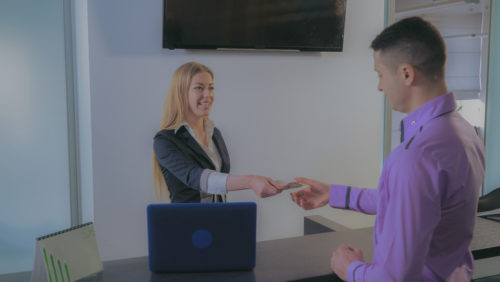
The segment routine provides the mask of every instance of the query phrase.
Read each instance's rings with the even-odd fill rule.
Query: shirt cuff
[[[351,186],[335,185],[334,183],[332,186],[331,184],[329,203],[330,206],[336,208],[345,209],[349,209],[350,207],[350,196]]]
[[[365,281],[359,278],[360,276],[359,268],[363,266],[366,263],[359,261],[355,261],[349,265],[347,272],[347,280],[348,282],[361,281]],[[355,278],[358,277],[358,279]],[[357,273],[357,277],[356,275]]]
[[[226,185],[228,174],[206,169],[201,173],[200,185],[200,189],[205,192],[212,194],[221,195],[226,194],[227,190]]]

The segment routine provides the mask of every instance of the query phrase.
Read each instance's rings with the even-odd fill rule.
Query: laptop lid
[[[247,270],[255,268],[256,236],[256,204],[252,202],[234,202],[232,203],[196,203],[150,204],[147,208],[148,241],[149,253],[149,267],[152,272],[183,272],[237,270]]]

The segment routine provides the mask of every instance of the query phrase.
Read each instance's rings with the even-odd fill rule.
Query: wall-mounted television
[[[265,49],[315,51],[342,51],[343,46],[346,0],[164,0],[163,31],[163,48],[174,49]]]

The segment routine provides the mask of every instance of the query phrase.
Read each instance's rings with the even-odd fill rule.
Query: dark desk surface
[[[372,228],[363,228],[347,231],[323,233],[298,237],[257,242],[257,251],[256,266],[253,271],[188,273],[154,274],[149,271],[147,257],[143,257],[110,261],[104,261],[104,271],[95,276],[83,281],[199,281],[283,281],[297,280],[315,277],[323,277],[322,281],[326,281],[325,276],[331,274],[329,263],[332,252],[341,244],[352,244],[363,250],[365,261],[371,261],[373,253],[372,236]],[[500,224],[478,218],[474,239],[471,245],[472,250],[486,249],[500,245]],[[0,276],[0,281],[29,281],[30,272],[25,272]],[[474,281],[500,281],[500,277],[479,279]],[[480,266],[481,259],[476,262],[476,267]],[[490,273],[498,274],[497,269]]]
[[[289,281],[331,274],[329,263],[332,252],[340,243],[352,243],[364,250],[366,259],[372,259],[372,247],[371,240],[372,228],[365,228],[351,231],[325,233],[292,238],[264,241],[257,244],[256,268],[252,271],[232,272],[154,274],[148,271],[147,257],[138,258],[108,262],[103,263],[105,270],[98,279],[94,278],[87,281],[250,281]]]
[[[289,281],[332,274],[329,266],[330,258],[333,251],[338,245],[351,243],[362,249],[367,260],[371,260],[372,254],[372,228],[364,228],[349,231],[324,233],[290,238],[258,242],[256,253],[256,266],[253,271],[186,273],[154,274],[149,271],[147,257],[143,257],[103,262],[104,270],[96,276],[85,279],[83,281],[166,281],[265,281]],[[15,274],[0,276],[0,281],[29,281],[30,272],[24,272]]]

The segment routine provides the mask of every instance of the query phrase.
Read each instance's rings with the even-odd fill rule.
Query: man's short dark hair
[[[402,63],[407,63],[411,65],[430,80],[435,81],[444,77],[446,57],[446,49],[445,44],[438,30],[430,23],[419,17],[409,17],[401,20],[385,28],[371,43],[371,48],[375,51],[381,51],[381,55],[386,59],[384,63],[395,68]]]

